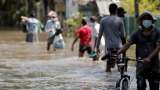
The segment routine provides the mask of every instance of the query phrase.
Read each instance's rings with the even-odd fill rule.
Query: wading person
[[[100,24],[97,22],[97,18],[94,16],[93,15],[90,19],[90,25],[92,28],[92,44],[93,42],[92,46],[93,44],[92,48],[94,51],[96,43],[98,36]]]
[[[96,53],[97,57],[97,61],[99,58],[98,58],[103,52],[104,54],[104,50],[105,44],[104,38],[103,35],[101,41],[100,45],[100,49],[101,53],[97,53],[95,52],[96,44],[98,36],[100,25],[97,21],[97,17],[96,16],[92,16],[90,19],[90,24],[89,24],[92,28],[92,37],[91,41],[92,51],[93,49],[92,55],[95,55]]]
[[[26,42],[32,42],[39,41],[38,34],[40,32],[42,32],[41,28],[42,30],[43,26],[39,20],[35,18],[35,14],[33,13],[29,16],[31,17],[21,16],[22,21],[25,25],[26,29]]]
[[[125,29],[126,25],[125,21],[126,23],[125,18],[125,14],[126,12],[123,7],[118,7],[117,12],[117,16],[121,18],[123,21],[125,30],[124,31],[126,34],[126,27]],[[125,33],[125,38],[122,38],[122,44],[124,45],[126,42],[126,35]],[[128,62],[129,61],[125,60],[125,71],[127,71]],[[124,52],[123,55],[123,57],[126,57],[126,52]]]
[[[64,39],[63,38],[61,32],[62,34],[62,31],[60,23],[57,16],[57,13],[53,11],[51,11],[48,13],[48,16],[49,20],[48,18],[47,22],[45,26],[45,31],[48,32],[49,36],[48,34],[47,48],[48,52],[50,49],[50,47],[52,44],[54,49],[59,48],[61,49],[65,47]]]
[[[160,71],[159,64],[159,60],[158,55],[160,48],[160,32],[154,25],[154,21],[155,23],[154,17],[148,12],[144,12],[139,18],[139,26],[140,26],[139,30],[138,30],[130,36],[130,38],[126,44],[125,44],[123,48],[121,48],[118,52],[118,54],[125,52],[132,44],[135,44],[136,46],[136,59],[141,58],[142,58],[143,62],[138,62],[137,60],[136,70],[137,86],[137,90],[146,90],[146,80],[148,80],[150,88],[150,90],[159,90],[159,82],[160,78],[159,71]]]
[[[98,36],[97,45],[97,53],[99,53],[99,48],[100,42],[102,35],[104,35],[105,41],[105,51],[106,55],[109,54],[110,54],[116,51],[121,47],[122,47],[122,38],[124,38],[124,27],[123,20],[117,16],[117,5],[113,3],[109,5],[109,8],[110,16],[107,16],[103,18],[102,19],[100,23],[100,28]],[[111,67],[114,67],[115,65],[115,61],[111,59],[107,59],[106,61],[107,63],[106,68],[106,72],[111,72]]]
[[[74,48],[74,44],[78,41],[76,40],[80,39],[79,50],[79,57],[83,57],[86,50],[89,55],[92,53],[91,41],[92,33],[92,28],[88,26],[90,25],[87,25],[87,23],[86,19],[82,19],[81,23],[82,25],[78,31],[76,33],[76,37],[72,44],[71,49],[73,52]],[[93,61],[95,58],[96,57],[93,57]]]

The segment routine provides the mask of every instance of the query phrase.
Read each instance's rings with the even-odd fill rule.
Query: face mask
[[[144,20],[143,19],[142,24],[144,27],[144,28],[148,28],[152,26],[152,20]]]

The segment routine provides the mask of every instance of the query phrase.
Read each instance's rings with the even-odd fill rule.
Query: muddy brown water
[[[70,47],[73,39],[65,38],[66,45],[65,49],[58,50],[54,51],[52,50],[49,52],[46,51],[46,44],[45,40],[47,39],[47,33],[41,33],[40,36],[40,41],[37,43],[27,43],[23,40],[25,40],[25,34],[20,31],[0,31],[0,90],[115,90],[115,84],[119,77],[119,72],[118,74],[117,69],[113,69],[113,73],[106,73],[105,70],[105,63],[102,61],[94,62],[90,59],[86,57],[82,58],[78,58],[77,55],[78,53],[77,44],[75,48],[76,50],[73,52],[70,51]],[[129,67],[129,73],[132,77],[131,90],[136,90],[135,81],[135,68],[131,67]]]

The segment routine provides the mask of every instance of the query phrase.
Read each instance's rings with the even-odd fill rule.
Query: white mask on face
[[[143,19],[142,24],[144,28],[148,28],[152,26],[152,20],[144,20]]]

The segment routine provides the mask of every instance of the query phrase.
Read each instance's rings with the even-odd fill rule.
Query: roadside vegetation
[[[147,10],[148,11],[152,12],[154,15],[159,15],[160,9],[160,0],[139,0],[139,12],[141,13]],[[123,6],[130,15],[134,15],[134,0],[121,0],[121,1],[122,8]]]

